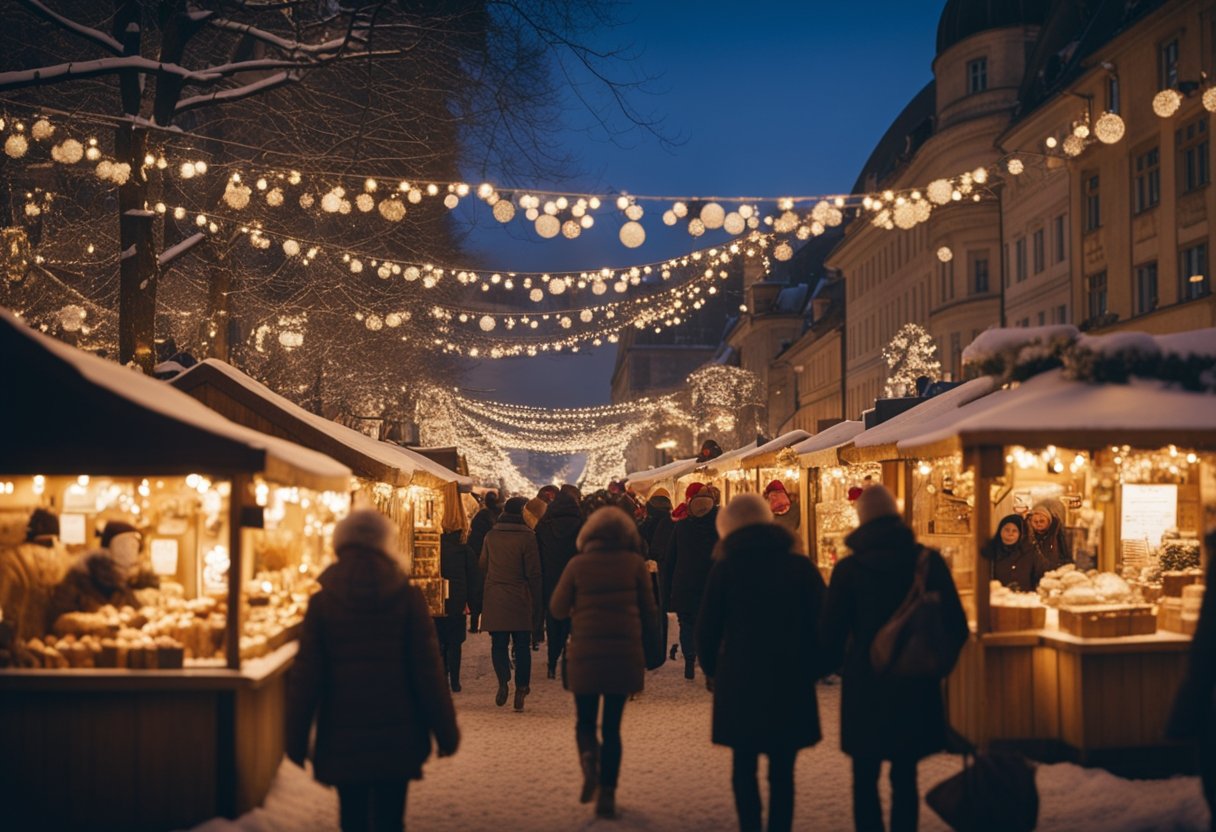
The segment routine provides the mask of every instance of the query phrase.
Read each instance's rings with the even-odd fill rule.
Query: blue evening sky
[[[937,22],[944,0],[873,0],[869,2],[673,0],[639,0],[628,5],[622,26],[597,36],[596,45],[633,47],[641,70],[659,79],[651,86],[657,93],[634,98],[638,110],[663,114],[665,132],[684,141],[670,150],[639,130],[614,143],[588,127],[590,116],[571,107],[568,130],[557,139],[585,171],[571,182],[543,183],[557,189],[689,196],[716,195],[780,196],[848,192],[873,146],[906,103],[931,77]],[[577,270],[651,262],[698,248],[692,237],[665,229],[659,217],[664,207],[651,203],[643,222],[650,236],[645,246],[631,252],[617,242],[617,212],[601,210],[598,224],[577,240],[540,240],[518,221],[505,228],[491,221],[477,225],[468,242],[487,267],[506,270]],[[541,406],[577,406],[607,402],[615,348],[609,345],[568,356],[475,361],[465,382],[473,395]]]

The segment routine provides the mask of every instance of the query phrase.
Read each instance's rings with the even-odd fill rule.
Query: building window
[[[1099,174],[1092,172],[1087,172],[1082,175],[1084,190],[1084,202],[1085,208],[1084,227],[1086,232],[1091,232],[1101,227],[1100,180]]]
[[[1026,243],[1025,237],[1015,241],[1015,280],[1019,283],[1027,280]]]
[[[1203,243],[1184,249],[1180,252],[1179,273],[1180,282],[1179,293],[1180,300],[1184,301],[1203,297],[1210,293],[1211,280],[1207,272],[1207,243]]]
[[[1117,75],[1111,74],[1108,78],[1106,88],[1106,93],[1107,111],[1116,114],[1120,112],[1120,92],[1119,79]]]
[[[1067,254],[1066,239],[1067,241],[1067,229],[1066,216],[1062,214],[1056,217],[1054,221],[1054,255],[1056,263],[1061,263],[1065,261]]]
[[[1135,267],[1136,314],[1145,314],[1154,310],[1158,307],[1158,271],[1156,261]]]
[[[1056,307],[1056,323],[1060,324],[1064,324],[1068,322],[1067,307],[1064,303]]]
[[[1037,322],[1039,326],[1045,325],[1046,321],[1046,311],[1039,311],[1037,314]]]
[[[1033,233],[1032,240],[1032,253],[1033,273],[1037,275],[1043,271],[1045,267],[1045,233],[1044,229],[1040,228]]]
[[[1018,326],[1022,328],[1028,328],[1030,319],[1028,317],[1022,319],[1018,322]]]
[[[1101,272],[1087,277],[1087,297],[1088,315],[1090,319],[1096,319],[1106,315],[1108,307],[1107,282],[1106,272]]]
[[[1159,149],[1155,147],[1135,157],[1134,166],[1133,211],[1138,214],[1157,206],[1160,200],[1160,158]]]
[[[979,256],[973,256],[972,263],[972,285],[974,294],[985,294],[989,292],[990,288],[990,279],[989,260],[986,253]]]
[[[968,94],[973,94],[985,91],[987,88],[987,62],[986,58],[978,58],[967,63],[968,85]]]
[[[1208,116],[1206,114],[1177,130],[1175,136],[1176,141],[1179,190],[1184,193],[1192,191],[1207,185],[1210,181],[1209,148],[1207,125]]]
[[[961,333],[955,332],[951,334],[950,342],[951,356],[951,366],[952,378],[956,379],[961,377],[962,352]]]
[[[1159,80],[1158,89],[1173,88],[1178,82],[1179,43],[1177,37],[1160,45],[1159,50]]]
[[[950,262],[939,263],[940,303],[945,303],[954,298],[955,294],[953,282],[953,259]]]

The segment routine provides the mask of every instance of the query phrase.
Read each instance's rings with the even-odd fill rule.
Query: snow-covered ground
[[[624,755],[618,793],[618,820],[594,820],[591,807],[577,804],[579,776],[575,749],[573,701],[556,680],[545,680],[543,647],[535,656],[532,691],[523,714],[493,705],[494,677],[489,657],[489,637],[471,634],[465,648],[463,692],[455,695],[463,741],[453,758],[430,760],[423,780],[410,785],[406,822],[410,829],[469,832],[481,830],[616,830],[620,832],[701,832],[736,829],[730,782],[730,751],[709,743],[711,701],[699,672],[696,683],[683,680],[681,661],[648,674],[645,694],[626,706],[623,725]],[[1036,775],[1041,799],[1040,830],[1101,830],[1105,832],[1207,830],[1208,816],[1196,777],[1159,781],[1126,781],[1103,771],[1061,764],[1040,766]],[[839,686],[820,686],[818,697],[825,741],[798,756],[795,829],[851,830],[850,763],[838,747]],[[198,832],[302,832],[337,829],[337,793],[315,783],[309,775],[285,761],[264,807],[233,821],[217,819],[197,827]],[[923,760],[919,772],[922,791],[960,769],[959,758],[941,755]],[[922,803],[921,829],[929,832],[948,828]]]

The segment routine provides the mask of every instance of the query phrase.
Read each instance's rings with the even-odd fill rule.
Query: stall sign
[[[178,557],[178,541],[173,539],[158,538],[151,541],[150,554],[153,572],[161,576],[172,576],[177,573]]]
[[[1162,536],[1166,531],[1177,527],[1178,487],[1174,484],[1124,484],[1122,494],[1121,539],[1147,539],[1152,546],[1159,546]]]

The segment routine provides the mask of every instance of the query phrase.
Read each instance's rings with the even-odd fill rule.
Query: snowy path
[[[626,707],[623,725],[624,756],[618,794],[619,820],[595,821],[590,807],[578,804],[573,701],[557,682],[544,679],[544,647],[534,655],[533,689],[523,714],[493,705],[494,680],[487,636],[471,634],[465,648],[463,691],[455,697],[463,739],[457,756],[428,762],[425,779],[410,786],[407,819],[409,829],[466,832],[485,830],[615,830],[619,832],[703,832],[736,829],[730,783],[730,751],[709,744],[710,699],[699,673],[696,683],[683,680],[681,661],[647,675],[647,691]],[[1128,782],[1102,771],[1061,764],[1040,767],[1037,777],[1041,800],[1040,830],[1101,830],[1109,832],[1206,830],[1208,817],[1196,778]],[[838,746],[839,686],[819,687],[825,741],[798,756],[796,830],[851,830],[850,765]],[[201,832],[305,832],[337,829],[337,794],[315,783],[302,771],[285,761],[264,807],[233,822],[216,819],[197,828]],[[919,772],[922,791],[960,769],[959,759],[942,755],[923,760]],[[933,812],[922,804],[921,829],[930,832],[947,829]]]

